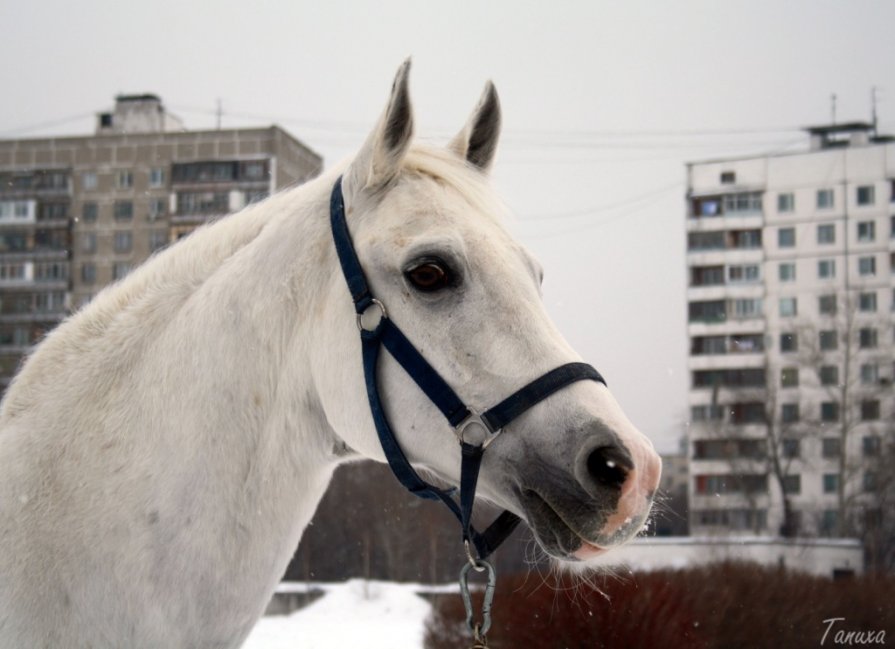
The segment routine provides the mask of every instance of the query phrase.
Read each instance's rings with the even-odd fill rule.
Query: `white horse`
[[[354,314],[330,234],[328,203],[336,171],[216,222],[157,255],[56,328],[34,351],[9,389],[0,410],[0,648],[237,648],[261,615],[337,465],[358,458],[384,459],[367,404]],[[490,83],[472,118],[445,150],[411,144],[412,118],[405,63],[397,75],[386,111],[357,156],[342,171],[347,220],[370,284],[394,320],[467,404],[490,405],[551,368],[578,358],[546,316],[539,294],[540,267],[500,224],[502,208],[486,181],[501,123],[497,97]],[[649,441],[630,424],[603,384],[584,380],[563,389],[516,419],[485,453],[478,493],[525,519],[546,552],[562,560],[585,560],[634,535],[643,524],[659,479],[660,462]],[[399,441],[411,462],[456,485],[460,457],[454,430],[387,353],[380,366],[381,391]],[[616,460],[601,461],[606,448]]]

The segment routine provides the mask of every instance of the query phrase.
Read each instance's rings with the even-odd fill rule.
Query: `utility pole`
[[[217,100],[216,118],[217,130],[221,130],[222,116],[223,111],[222,108],[222,101],[219,97]]]
[[[873,86],[871,89],[871,112],[873,131],[873,136],[875,137],[878,135],[877,130],[878,117],[877,116],[877,106],[878,100],[877,91],[877,87]]]
[[[836,112],[837,96],[834,92],[831,96],[831,124],[834,125],[836,124]]]

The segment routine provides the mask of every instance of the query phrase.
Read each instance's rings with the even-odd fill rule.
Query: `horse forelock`
[[[501,223],[508,216],[508,210],[491,187],[487,174],[459,157],[453,152],[447,149],[421,144],[415,144],[409,150],[402,163],[402,171],[406,174],[427,177],[449,188],[464,199],[475,211],[493,219],[495,224]]]

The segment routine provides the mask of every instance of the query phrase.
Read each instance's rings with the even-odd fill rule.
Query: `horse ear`
[[[398,69],[392,88],[388,104],[377,125],[370,134],[345,174],[345,185],[344,189],[346,196],[352,196],[363,190],[374,192],[382,188],[397,175],[402,160],[408,149],[413,131],[413,119],[408,87],[408,79],[411,62],[408,58]]]
[[[499,99],[493,83],[489,81],[486,86],[478,105],[464,127],[449,144],[449,148],[465,159],[471,164],[485,172],[489,170],[495,156],[501,125],[501,112]]]

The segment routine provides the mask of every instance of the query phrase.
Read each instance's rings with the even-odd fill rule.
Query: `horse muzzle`
[[[599,434],[593,436],[582,445],[574,458],[571,471],[564,471],[552,463],[539,462],[537,468],[521,479],[517,495],[526,520],[543,549],[554,558],[576,561],[591,559],[629,540],[641,531],[648,518],[661,473],[661,460],[649,444],[638,440],[628,443],[612,440],[614,435]]]

